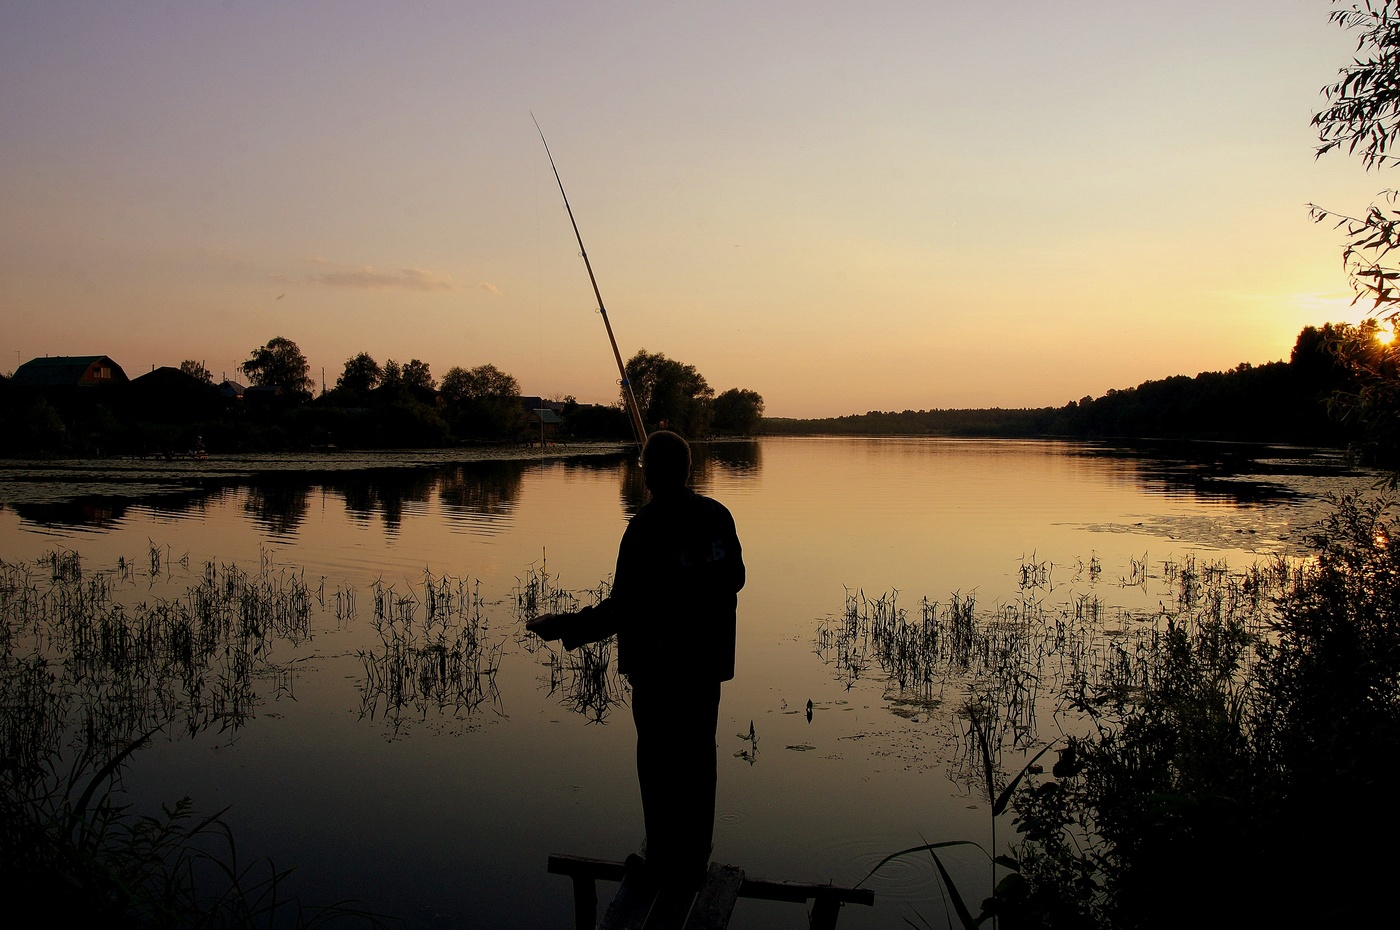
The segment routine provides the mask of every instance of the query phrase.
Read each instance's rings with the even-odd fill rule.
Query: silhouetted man
[[[637,763],[646,832],[647,874],[660,883],[696,886],[703,880],[712,845],[717,765],[715,738],[721,683],[734,675],[737,593],[745,584],[745,570],[733,518],[723,504],[689,490],[690,450],[684,439],[671,431],[653,432],[644,446],[642,467],[651,498],[630,521],[621,541],[611,595],[598,605],[567,614],[542,615],[526,625],[544,640],[562,640],[566,649],[617,635],[619,671],[627,675],[632,687],[632,707],[637,736]]]

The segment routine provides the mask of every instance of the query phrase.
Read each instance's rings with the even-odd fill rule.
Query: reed
[[[557,577],[548,575],[547,562],[542,560],[538,568],[532,564],[517,581],[513,594],[517,641],[530,653],[544,652],[549,697],[559,695],[564,706],[594,722],[604,721],[614,707],[626,701],[627,685],[613,662],[614,639],[610,638],[566,651],[525,632],[525,623],[541,614],[570,612],[600,603],[609,595],[610,587],[606,581],[593,588],[579,591],[562,588]]]
[[[221,813],[200,818],[187,798],[153,816],[139,816],[118,800],[117,785],[133,753],[158,733],[240,727],[253,713],[258,699],[253,683],[257,670],[275,669],[268,659],[275,642],[310,636],[305,587],[298,573],[262,572],[250,578],[232,565],[206,564],[183,593],[169,598],[141,597],[130,561],[123,559],[110,571],[87,570],[77,553],[54,551],[29,564],[0,562],[0,746],[0,859],[6,863],[6,879],[31,899],[45,902],[50,920],[141,926],[309,926],[353,916],[378,926],[376,917],[347,906],[309,909],[284,893],[285,872],[266,859],[243,862]],[[148,553],[152,577],[187,564],[151,542]]]
[[[391,734],[397,734],[411,716],[424,721],[429,713],[471,716],[485,707],[502,713],[501,697],[496,682],[505,639],[491,636],[478,585],[466,579],[434,575],[426,570],[422,583],[400,591],[379,579],[372,587],[374,609],[371,624],[380,638],[377,648],[357,651],[365,674],[360,683],[362,717],[387,721]],[[338,594],[338,604],[353,605],[351,593]]]
[[[875,868],[906,855],[930,855],[940,875],[958,923],[968,928],[983,924],[1022,879],[1021,861],[1000,847],[997,824],[1042,770],[1037,760],[1055,746],[1062,752],[1050,786],[1078,773],[1080,752],[1090,737],[1102,738],[1145,695],[1163,693],[1182,673],[1174,657],[1188,647],[1195,668],[1217,670],[1208,687],[1231,707],[1240,708],[1270,634],[1276,596],[1300,567],[1283,559],[1261,562],[1241,572],[1222,561],[1201,561],[1192,556],[1165,562],[1155,580],[1163,586],[1158,608],[1138,611],[1110,607],[1097,590],[1061,589],[1052,601],[1054,567],[1032,557],[1021,565],[1017,598],[985,609],[973,597],[954,594],[945,604],[923,598],[913,616],[899,605],[897,590],[874,597],[847,590],[844,611],[819,623],[816,635],[817,652],[848,689],[861,677],[876,678],[892,699],[956,700],[962,724],[955,735],[950,774],[988,802],[990,814],[989,847],[965,840],[925,844],[890,855]],[[994,894],[980,916],[974,916],[938,856],[957,845],[981,848],[991,864]],[[1148,585],[1147,558],[1133,560],[1123,584]],[[1047,740],[1040,735],[1039,719],[1052,717],[1061,731]],[[1079,826],[1078,842],[1089,843],[1092,826]],[[1005,775],[1008,753],[1015,753],[1012,776]],[[1087,576],[1097,581],[1102,569]]]

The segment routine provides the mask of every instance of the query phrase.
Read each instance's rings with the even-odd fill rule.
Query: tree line
[[[611,405],[581,404],[571,395],[547,401],[523,397],[517,378],[491,364],[450,367],[439,380],[421,359],[377,361],[368,351],[347,358],[334,385],[317,395],[308,360],[295,341],[279,335],[252,350],[238,370],[251,385],[240,398],[231,384],[216,385],[212,373],[199,361],[187,358],[175,369],[160,369],[130,382],[92,387],[60,386],[25,388],[0,380],[0,454],[131,454],[184,455],[188,453],[345,448],[431,448],[473,443],[509,443],[546,438],[558,441],[626,441],[633,437],[621,396]],[[753,435],[762,419],[763,399],[756,391],[735,388],[717,395],[696,367],[643,349],[626,364],[648,429],[671,428],[694,440],[719,435]]]
[[[765,435],[837,434],[862,435],[932,435],[1018,438],[1053,437],[1076,439],[1182,439],[1283,442],[1312,445],[1354,446],[1373,460],[1393,461],[1400,446],[1400,429],[1378,411],[1394,409],[1376,396],[1394,384],[1394,349],[1377,339],[1383,331],[1373,319],[1358,324],[1336,323],[1305,327],[1299,334],[1288,360],[1255,365],[1245,362],[1227,371],[1174,376],[1071,401],[1059,407],[881,411],[824,419],[765,419],[761,431]]]

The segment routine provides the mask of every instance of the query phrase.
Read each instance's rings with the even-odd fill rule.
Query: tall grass
[[[873,598],[848,591],[844,613],[819,625],[816,650],[849,685],[860,676],[878,677],[892,697],[951,703],[957,709],[952,773],[986,800],[990,816],[987,844],[962,838],[923,845],[893,855],[930,855],[944,879],[957,923],[973,926],[1004,911],[1034,883],[1062,890],[1068,900],[1076,900],[1101,879],[1096,869],[1035,872],[1048,860],[1042,844],[1005,845],[1003,819],[1015,816],[1017,833],[1060,837],[1052,857],[1063,865],[1069,849],[1093,849],[1105,827],[1095,816],[1075,819],[1064,809],[1051,830],[1046,803],[1067,785],[1078,784],[1095,748],[1116,739],[1124,720],[1173,689],[1184,702],[1183,689],[1202,689],[1239,719],[1273,638],[1277,596],[1306,572],[1302,564],[1274,559],[1237,572],[1224,563],[1187,558],[1164,562],[1152,576],[1145,555],[1118,582],[1126,588],[1156,584],[1157,607],[1137,610],[1108,606],[1097,586],[1103,570],[1095,558],[1076,567],[1075,580],[1089,579],[1090,591],[1055,582],[1055,565],[1023,559],[1016,598],[984,609],[972,596],[954,595],[942,604],[923,598],[912,612],[900,606],[896,591]],[[952,846],[977,846],[987,855],[996,891],[977,917],[945,876],[939,854]],[[1186,737],[1207,745],[1217,732],[1198,719],[1172,721]],[[1052,748],[1060,752],[1052,777],[1045,777],[1039,759]],[[1054,719],[1054,732],[1042,733],[1043,719]],[[1074,920],[1090,920],[1089,911],[1074,911]],[[1162,771],[1173,769],[1170,758],[1160,760]]]
[[[243,862],[221,813],[199,818],[187,797],[151,816],[138,814],[120,801],[119,782],[132,754],[158,733],[240,728],[252,715],[258,702],[253,676],[270,668],[274,643],[300,641],[310,636],[310,595],[299,573],[274,570],[267,561],[252,576],[232,565],[207,564],[181,595],[171,598],[148,597],[130,606],[115,594],[138,583],[131,563],[122,558],[114,571],[90,571],[75,552],[54,551],[29,564],[0,561],[0,831],[0,883],[12,902],[30,902],[50,920],[155,927],[306,926],[337,918],[369,916],[344,907],[306,908],[282,892],[285,874],[265,859]],[[151,578],[173,564],[168,554],[152,543],[148,552]]]

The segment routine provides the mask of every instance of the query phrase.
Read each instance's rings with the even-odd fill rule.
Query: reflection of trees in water
[[[182,516],[195,512],[204,512],[211,501],[216,501],[230,494],[232,489],[222,488],[211,492],[199,491],[137,497],[96,495],[80,497],[74,500],[43,503],[21,503],[0,504],[0,511],[7,506],[27,522],[45,526],[54,526],[109,529],[119,526],[133,508],[164,516]]]
[[[244,511],[251,516],[256,525],[278,535],[293,535],[304,520],[309,509],[310,487],[307,483],[286,481],[270,483],[255,483],[248,486],[243,506]]]
[[[400,527],[406,505],[425,505],[430,498],[434,480],[433,472],[417,469],[397,469],[389,471],[355,473],[340,479],[326,482],[325,486],[343,497],[347,512],[352,520],[367,522],[369,518],[379,514],[387,530],[394,531]]]
[[[236,493],[236,487],[225,486],[206,491],[201,491],[193,494],[164,496],[142,499],[136,508],[146,510],[152,514],[167,518],[193,516],[202,519],[209,511],[212,505],[217,505],[231,499]]]
[[[697,492],[704,493],[719,475],[756,475],[761,469],[760,444],[756,441],[751,441],[697,442],[691,443],[692,467],[690,484]],[[625,514],[630,517],[646,503],[648,497],[643,474],[634,457],[625,458],[621,478],[620,493]]]
[[[692,448],[697,470],[708,478],[711,467],[718,468],[734,474],[757,474],[761,469],[761,448],[758,440],[737,440],[709,443],[695,443]]]
[[[1097,458],[1132,462],[1132,479],[1152,494],[1208,500],[1225,500],[1237,503],[1277,503],[1296,499],[1300,494],[1279,479],[1283,477],[1333,477],[1346,474],[1350,470],[1339,454],[1334,451],[1289,447],[1285,449],[1245,443],[1176,441],[1163,440],[1154,442],[1121,443],[1111,447],[1080,449],[1076,454]]]
[[[517,461],[459,465],[443,470],[437,477],[437,490],[445,518],[454,523],[466,523],[477,529],[488,528],[505,523],[512,513],[520,494],[524,474],[530,463]]]
[[[86,498],[73,501],[48,503],[13,503],[9,505],[24,521],[43,526],[66,526],[99,529],[109,529],[118,525],[126,515],[128,503],[121,499]]]
[[[634,458],[627,460],[621,467],[620,474],[620,493],[622,505],[625,515],[630,518],[648,501],[648,492],[645,486],[644,476],[642,470]]]

